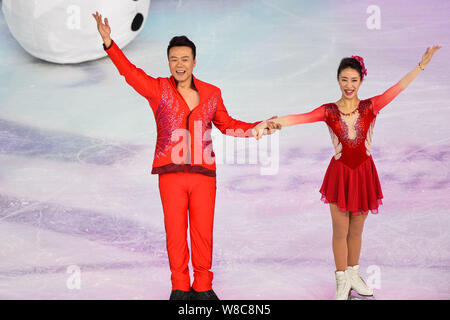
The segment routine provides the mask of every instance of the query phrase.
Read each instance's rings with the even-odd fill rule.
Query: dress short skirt
[[[364,162],[354,169],[347,166],[340,161],[332,158],[326,172],[320,191],[322,195],[321,200],[326,203],[334,203],[343,211],[351,212],[352,215],[367,214],[369,210],[373,214],[377,214],[379,205],[381,205],[383,196],[380,183],[375,165],[370,155]]]

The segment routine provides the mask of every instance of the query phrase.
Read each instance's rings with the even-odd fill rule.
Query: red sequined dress
[[[335,151],[335,155],[331,160],[325,175],[320,191],[324,203],[335,203],[341,210],[350,212],[354,215],[367,214],[369,210],[374,214],[378,213],[378,208],[382,201],[383,196],[376,168],[370,152],[373,129],[378,112],[398,95],[402,90],[398,82],[381,95],[360,101],[356,109],[348,114],[342,113],[334,102],[325,104],[308,113],[287,116],[290,125],[323,121],[327,124]]]

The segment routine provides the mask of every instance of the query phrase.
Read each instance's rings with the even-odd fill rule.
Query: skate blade
[[[356,293],[352,293],[349,297],[348,300],[376,300],[374,296],[362,296]]]

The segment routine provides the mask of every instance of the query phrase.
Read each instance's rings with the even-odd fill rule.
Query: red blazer
[[[103,47],[110,58],[126,81],[130,85],[141,95],[147,99],[153,111],[157,127],[157,140],[152,168],[152,174],[160,174],[170,172],[194,172],[212,176],[216,175],[215,155],[213,151],[211,136],[212,122],[224,134],[240,137],[249,137],[253,136],[251,129],[260,122],[248,123],[233,119],[228,113],[223,103],[220,89],[212,85],[197,79],[193,76],[194,84],[200,95],[200,103],[191,111],[183,98],[177,89],[174,78],[154,78],[146,74],[142,69],[138,68],[129,61],[117,45],[113,42],[109,48]]]

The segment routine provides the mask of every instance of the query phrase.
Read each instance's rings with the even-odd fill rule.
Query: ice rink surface
[[[157,1],[153,0],[144,29],[123,51],[132,62],[153,76],[169,76],[166,49],[171,36],[185,34],[197,45],[197,78],[220,87],[228,111],[234,118],[250,122],[266,119],[272,116],[307,112],[324,103],[336,101],[341,97],[335,73],[341,57],[359,55],[365,58],[368,75],[359,92],[359,98],[368,98],[383,92],[416,66],[428,45],[443,45],[424,72],[378,116],[371,148],[383,189],[384,199],[378,215],[370,215],[366,222],[360,263],[363,277],[374,286],[376,299],[450,299],[449,174],[450,148],[450,2],[437,0],[429,1]],[[108,58],[75,65],[57,65],[38,60],[24,51],[9,32],[4,17],[0,15],[0,299],[168,299],[171,287],[162,211],[156,175],[150,175],[156,138],[154,117],[146,101],[127,85]],[[335,287],[329,207],[320,201],[319,189],[327,166],[334,152],[326,124],[317,123],[286,128],[271,138],[279,140],[279,161],[272,175],[261,175],[263,164],[227,163],[218,165],[213,257],[214,289],[221,299],[333,299]],[[378,5],[381,15],[380,30],[367,27],[369,5]],[[234,150],[226,149],[225,154],[237,157],[256,147],[239,141]],[[216,131],[215,149],[223,149]]]

